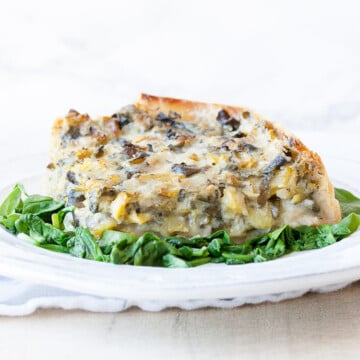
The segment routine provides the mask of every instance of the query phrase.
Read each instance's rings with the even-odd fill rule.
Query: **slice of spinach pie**
[[[341,219],[339,205],[334,196],[334,190],[320,157],[305,146],[298,138],[246,108],[204,103],[152,96],[143,94],[137,103],[124,107],[112,115],[94,119],[71,109],[67,116],[56,120],[52,133],[51,159],[48,168],[48,191],[50,195],[76,206],[75,216],[78,222],[87,227],[98,237],[106,229],[115,229],[140,235],[148,231],[164,236],[179,234],[187,237],[209,234],[219,229],[226,229],[234,241],[240,242],[250,237],[267,232],[286,224],[293,226],[335,223]]]

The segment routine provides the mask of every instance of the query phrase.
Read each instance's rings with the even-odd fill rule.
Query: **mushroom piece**
[[[176,173],[185,175],[187,177],[191,176],[200,172],[202,170],[199,168],[191,165],[187,165],[187,164],[183,162],[179,164],[173,164],[171,167],[171,171]]]

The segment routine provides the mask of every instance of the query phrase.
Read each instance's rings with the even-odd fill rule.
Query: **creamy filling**
[[[72,114],[60,122],[57,131],[55,131],[51,163],[48,167],[49,193],[77,207],[76,216],[81,224],[90,228],[97,236],[107,229],[118,229],[140,235],[146,231],[151,231],[164,236],[179,234],[187,236],[206,235],[218,229],[226,229],[235,241],[241,241],[251,234],[266,232],[284,224],[295,226],[315,224],[319,222],[318,214],[320,207],[314,195],[318,189],[313,168],[303,159],[292,145],[292,139],[280,134],[266,122],[254,119],[250,114],[231,116],[224,110],[217,110],[210,114],[200,113],[197,122],[188,121],[175,113],[150,113],[131,107],[111,116],[93,120],[86,115]]]

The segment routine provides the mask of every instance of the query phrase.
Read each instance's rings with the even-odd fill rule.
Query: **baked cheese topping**
[[[165,106],[148,104],[145,96],[145,101],[125,107],[111,116],[106,116],[96,119],[72,110],[66,117],[56,121],[53,130],[51,162],[48,166],[49,194],[76,206],[76,217],[79,223],[90,228],[95,235],[100,236],[105,229],[116,229],[140,235],[149,230],[163,236],[178,234],[186,236],[207,235],[219,229],[226,229],[232,238],[239,241],[248,237],[267,232],[285,224],[293,226],[337,222],[341,216],[324,168],[318,156],[310,151],[298,140],[277,127],[245,109],[198,103],[194,103],[189,111],[178,111],[178,104],[171,110],[171,103]]]

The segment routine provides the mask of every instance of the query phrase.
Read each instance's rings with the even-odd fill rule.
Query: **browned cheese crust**
[[[281,128],[246,108],[159,97],[142,94],[138,103],[123,108],[117,113],[94,120],[87,115],[71,110],[67,116],[56,121],[53,128],[51,158],[48,173],[49,192],[58,198],[66,200],[77,207],[76,215],[80,223],[89,227],[98,237],[105,229],[116,229],[132,232],[138,235],[150,230],[163,236],[178,234],[188,236],[205,235],[219,229],[226,229],[236,242],[271,230],[285,224],[293,226],[304,225],[315,225],[338,222],[341,216],[339,205],[334,196],[334,190],[320,157],[309,149],[298,139]]]

